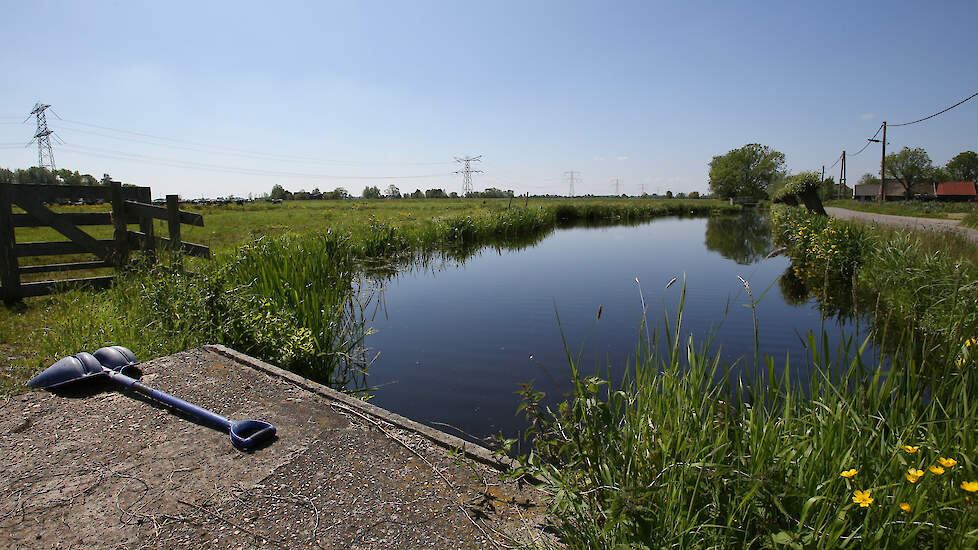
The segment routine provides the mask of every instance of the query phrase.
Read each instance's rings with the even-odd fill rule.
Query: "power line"
[[[839,157],[835,160],[831,166],[829,166],[829,170],[830,170],[836,166],[842,159],[844,153],[840,153]]]
[[[858,152],[847,155],[850,157],[856,156],[864,151],[873,141],[879,134],[883,127],[882,123],[880,126],[871,138],[868,139],[867,142]]]
[[[889,124],[888,126],[894,127],[912,125],[929,119],[935,117],[948,111],[964,103],[977,96],[978,96],[978,92],[977,92],[953,105],[935,113],[926,117],[916,120],[909,122],[897,124]]]
[[[209,164],[131,153],[66,144],[62,147],[68,151],[78,154],[99,157],[156,164],[175,167],[248,175],[258,175],[272,177],[285,177],[319,179],[376,180],[412,179],[430,178],[450,176],[452,173],[427,174],[415,175],[365,176],[337,175],[275,171]]]
[[[252,155],[272,160],[276,159],[290,161],[308,161],[329,164],[369,165],[441,165],[454,164],[450,161],[426,162],[407,161],[347,160],[334,160],[292,155],[281,155],[217,145],[156,135],[148,133],[122,129],[80,121],[58,118],[70,126],[77,125],[160,141],[182,144],[197,147],[192,151],[203,152],[217,152],[223,154]],[[187,149],[188,148],[152,142],[148,144],[177,148]],[[125,139],[88,131],[86,132],[114,139]],[[87,131],[72,127],[74,131],[85,132]]]

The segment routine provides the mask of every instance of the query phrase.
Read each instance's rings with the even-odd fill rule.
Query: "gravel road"
[[[873,222],[887,225],[917,229],[924,229],[942,231],[950,231],[960,233],[973,242],[978,243],[978,230],[969,228],[959,225],[959,220],[912,217],[881,214],[856,211],[835,207],[825,207],[826,212],[833,217],[846,220],[852,220],[866,222]]]

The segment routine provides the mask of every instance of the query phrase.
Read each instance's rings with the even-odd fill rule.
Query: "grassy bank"
[[[960,339],[978,335],[978,248],[957,234],[869,227],[856,223],[808,214],[799,208],[779,206],[772,209],[772,229],[777,243],[787,247],[795,266],[802,268],[814,282],[836,280],[852,281],[859,292],[874,297],[877,304],[877,320],[917,334],[924,359],[932,357],[939,362],[952,353]]]
[[[168,266],[166,261],[152,267],[133,264],[122,273],[113,289],[105,292],[75,291],[34,299],[6,311],[0,322],[0,347],[6,360],[0,380],[0,392],[18,392],[30,374],[62,356],[111,344],[123,344],[145,360],[207,343],[221,343],[337,386],[354,385],[367,361],[360,343],[368,327],[363,317],[363,301],[370,297],[365,270],[389,276],[399,265],[441,253],[462,260],[483,245],[525,246],[562,224],[577,221],[632,221],[670,214],[706,214],[731,208],[717,201],[561,200],[526,204],[514,199],[511,205],[508,200],[348,201],[326,201],[318,205],[293,204],[232,207],[205,213],[206,230],[214,234],[208,238],[188,232],[185,238],[211,244],[216,250],[215,260],[190,263],[192,274]],[[44,238],[43,233],[25,234],[26,239]]]
[[[953,214],[974,214],[978,208],[978,203],[970,202],[948,202],[911,200],[907,201],[896,201],[880,203],[873,201],[860,201],[844,199],[827,201],[826,206],[845,208],[851,210],[874,213],[903,216],[935,218],[943,219],[960,217]]]

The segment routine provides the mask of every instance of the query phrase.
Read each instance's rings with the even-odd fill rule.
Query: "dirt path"
[[[835,207],[825,207],[826,212],[833,217],[846,220],[852,220],[864,222],[874,222],[887,225],[917,229],[957,232],[972,241],[978,243],[978,230],[969,228],[959,225],[959,220],[900,216],[856,211]]]
[[[0,451],[5,469],[0,476],[0,548],[398,548],[499,548],[515,539],[540,536],[529,525],[543,520],[542,495],[531,487],[502,480],[498,471],[479,461],[493,458],[482,448],[468,444],[466,455],[453,456],[449,448],[461,441],[220,346],[207,346],[140,364],[146,383],[232,418],[267,419],[277,426],[279,438],[267,447],[248,454],[233,450],[227,435],[192,422],[152,402],[103,386],[65,395],[38,391],[0,399]]]

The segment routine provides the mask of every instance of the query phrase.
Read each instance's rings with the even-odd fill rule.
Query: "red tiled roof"
[[[942,182],[938,184],[937,191],[937,196],[976,196],[976,188],[974,182],[962,181],[958,181],[956,182]]]

